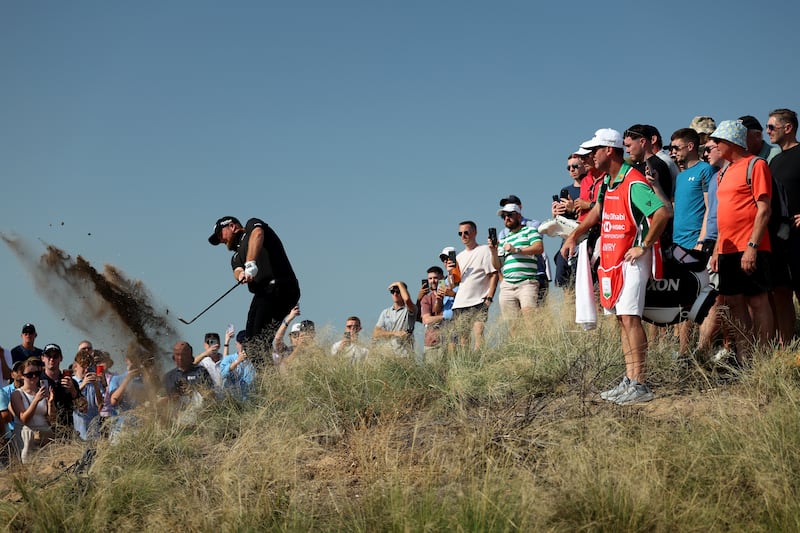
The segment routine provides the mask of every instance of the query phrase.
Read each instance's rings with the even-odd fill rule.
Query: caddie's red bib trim
[[[650,185],[642,174],[625,162],[616,177],[608,186],[603,201],[601,225],[601,244],[600,265],[598,269],[598,282],[600,286],[600,302],[604,308],[611,309],[616,305],[624,285],[624,266],[626,252],[635,245],[642,232],[642,227],[635,217],[631,197],[631,190],[634,184],[642,183],[649,187]],[[654,254],[653,261],[654,277],[661,277],[661,256],[659,243],[655,243],[650,252]],[[621,174],[622,180],[613,184]]]

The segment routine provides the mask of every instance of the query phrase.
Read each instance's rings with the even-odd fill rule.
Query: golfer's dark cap
[[[217,220],[213,228],[213,233],[208,239],[209,243],[215,246],[220,244],[219,234],[222,229],[230,224],[234,223],[241,226],[240,222],[236,217],[230,216],[224,216]]]
[[[30,323],[27,323],[23,325],[21,334],[36,334],[36,329],[34,325]]]
[[[518,196],[512,194],[500,200],[500,206],[503,207],[507,204],[511,204],[522,205],[522,203]]]

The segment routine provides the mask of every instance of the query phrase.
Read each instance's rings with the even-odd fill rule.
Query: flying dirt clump
[[[143,283],[129,278],[115,266],[106,264],[101,273],[82,257],[78,255],[74,260],[67,252],[45,242],[46,250],[40,255],[19,238],[14,238],[0,233],[1,238],[17,256],[33,279],[35,289],[47,304],[64,316],[69,323],[92,338],[96,346],[100,346],[113,352],[116,360],[121,361],[123,353],[131,353],[132,346],[137,346],[137,354],[150,354],[142,358],[140,365],[149,366],[160,361],[162,353],[166,353],[178,337],[175,327],[167,317],[167,311],[156,309],[151,295]]]

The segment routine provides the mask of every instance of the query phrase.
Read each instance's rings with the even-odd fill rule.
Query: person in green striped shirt
[[[508,231],[507,235],[495,244],[490,243],[494,267],[500,271],[502,276],[500,298],[500,307],[504,318],[511,319],[519,317],[521,313],[526,319],[536,306],[539,286],[537,263],[535,255],[543,253],[543,244],[541,236],[535,228],[522,224],[522,215],[520,205],[507,203],[498,212]]]

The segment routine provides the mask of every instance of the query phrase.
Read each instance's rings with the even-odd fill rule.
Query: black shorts
[[[770,259],[771,277],[771,281],[772,287],[792,287],[792,277],[790,268],[789,253],[786,240],[777,242],[771,241],[772,250]]]
[[[469,307],[453,309],[453,319],[462,322],[470,321],[471,322],[479,322],[477,321],[486,322],[488,319],[488,315],[489,307],[483,303]]]
[[[800,229],[794,229],[794,227],[790,233],[790,239],[783,245],[787,249],[786,256],[790,277],[790,285],[795,292],[800,292]]]
[[[757,251],[756,270],[751,274],[746,274],[741,268],[742,252],[726,254],[719,254],[718,259],[719,287],[719,293],[723,295],[739,295],[752,296],[768,292],[772,289],[770,259],[770,252]]]

